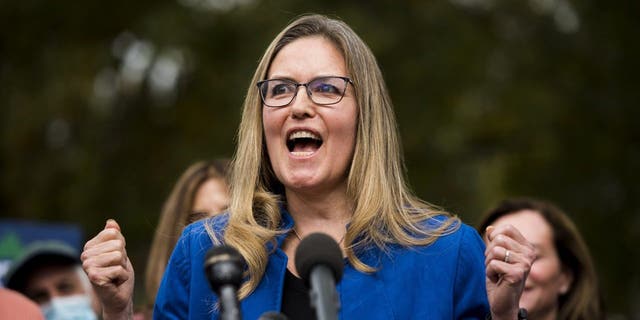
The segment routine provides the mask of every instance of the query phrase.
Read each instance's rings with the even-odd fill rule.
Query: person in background
[[[392,105],[381,72],[371,51],[350,27],[341,21],[318,15],[306,15],[292,22],[273,41],[260,61],[246,96],[230,178],[231,198],[228,212],[189,225],[178,240],[159,288],[153,314],[154,319],[209,319],[218,317],[218,300],[210,288],[203,269],[205,253],[215,244],[224,243],[236,248],[247,262],[246,276],[239,291],[244,319],[256,319],[268,311],[281,312],[291,319],[314,319],[308,296],[295,289],[304,285],[294,264],[296,250],[303,237],[320,231],[336,240],[344,258],[344,276],[337,287],[341,307],[339,319],[482,319],[489,314],[496,320],[517,318],[519,300],[530,265],[534,258],[533,249],[517,230],[509,226],[492,229],[489,239],[510,239],[500,245],[513,256],[484,257],[484,244],[477,232],[453,215],[423,201],[411,193],[405,181],[399,137]],[[102,260],[100,252],[86,249],[82,259],[94,269],[96,284],[123,298],[104,306],[111,311],[123,311],[122,306],[130,304],[129,297],[118,293],[131,291],[134,283],[121,280],[133,278],[132,271],[117,265],[116,272],[108,272],[115,261]],[[84,247],[99,246],[109,241],[98,236]]]
[[[577,228],[568,216],[552,203],[529,198],[514,198],[504,200],[486,213],[478,225],[478,229],[482,234],[489,226],[498,227],[509,224],[516,228],[535,246],[537,258],[533,264],[525,285],[519,304],[528,310],[529,318],[537,320],[564,319],[573,320],[604,319],[596,272],[588,249]]]
[[[11,264],[5,278],[5,286],[22,294],[39,305],[46,320],[57,319],[97,319],[101,311],[101,306],[95,294],[88,278],[81,266],[78,252],[64,243],[52,241],[35,242],[27,247],[22,255]]]
[[[228,159],[218,159],[208,161],[199,161],[188,167],[176,183],[163,206],[152,244],[147,262],[145,283],[147,308],[147,317],[149,318],[155,301],[155,297],[166,266],[172,251],[184,227],[192,222],[218,214],[227,209],[229,201],[229,188],[227,180]]]
[[[44,319],[41,311],[38,305],[21,294],[15,291],[0,287],[0,319],[5,319],[40,320]]]
[[[128,282],[133,286],[134,280],[133,269],[126,255],[125,240],[118,224],[113,220],[108,220],[104,230],[86,243],[82,258],[84,268],[94,284],[103,289],[98,291],[100,300],[104,303],[110,303],[115,296],[127,302],[119,304],[117,310],[104,319],[123,319],[132,317],[136,319],[150,319],[153,306],[162,275],[176,242],[184,227],[192,222],[218,214],[227,209],[229,198],[229,186],[227,180],[228,159],[216,159],[214,160],[197,162],[188,167],[175,184],[163,207],[155,233],[147,263],[145,287],[147,307],[140,312],[133,313],[133,288],[127,288]],[[101,273],[125,272],[130,269],[131,276],[113,281],[100,277]],[[114,290],[122,286],[128,290]]]

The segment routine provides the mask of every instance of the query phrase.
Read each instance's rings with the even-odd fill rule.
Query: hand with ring
[[[522,235],[517,229],[510,225],[504,225],[497,227],[489,226],[485,232],[486,249],[485,253],[486,281],[487,293],[491,307],[492,319],[516,319],[519,308],[518,302],[523,291],[526,278],[535,259],[535,248]]]

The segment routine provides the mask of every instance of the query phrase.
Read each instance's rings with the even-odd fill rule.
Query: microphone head
[[[277,312],[273,311],[269,311],[264,313],[257,319],[260,320],[288,320],[288,319],[284,314]]]
[[[219,289],[225,285],[232,285],[237,289],[240,285],[242,283],[243,273],[246,264],[243,258],[236,249],[230,246],[222,245],[210,249],[205,256],[204,269],[206,275],[213,290],[219,294]]]
[[[298,272],[302,278],[309,284],[310,274],[313,268],[318,265],[323,265],[329,268],[333,273],[336,282],[339,282],[343,273],[343,261],[342,252],[337,242],[331,237],[323,233],[312,233],[303,239],[297,247],[295,255],[295,265]]]

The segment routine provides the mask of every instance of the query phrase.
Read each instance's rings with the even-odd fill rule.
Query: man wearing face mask
[[[5,286],[21,293],[38,304],[47,320],[60,320],[64,319],[83,320],[96,320],[101,312],[101,308],[88,278],[82,269],[78,252],[65,244],[51,241],[35,243],[28,247],[22,255],[12,263],[5,277]]]

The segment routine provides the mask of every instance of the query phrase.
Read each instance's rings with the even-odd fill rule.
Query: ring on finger
[[[505,263],[509,263],[510,259],[510,254],[512,253],[508,250],[506,250],[504,260]]]

